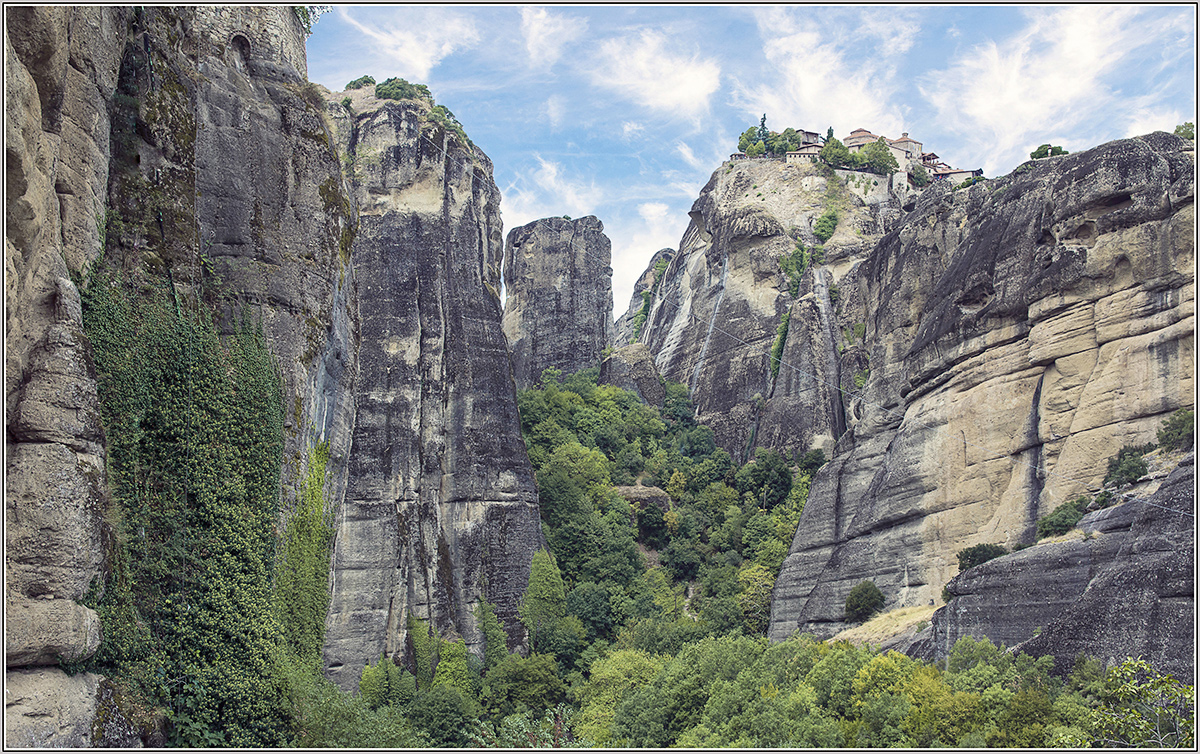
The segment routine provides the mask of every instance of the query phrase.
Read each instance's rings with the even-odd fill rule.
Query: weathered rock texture
[[[429,121],[426,104],[374,102],[370,91],[357,92],[353,119],[332,95],[304,81],[304,33],[290,7],[90,7],[6,8],[6,549],[7,664],[10,677],[22,666],[86,658],[97,645],[95,613],[74,602],[106,575],[105,452],[94,370],[75,284],[101,252],[135,277],[168,276],[180,301],[213,309],[226,333],[244,316],[262,323],[283,375],[286,418],[280,531],[316,445],[328,442],[325,505],[338,514],[327,653],[330,677],[350,686],[364,663],[404,647],[404,618],[414,613],[479,646],[471,608],[485,593],[520,642],[516,607],[540,533],[532,473],[521,438],[497,294],[502,247],[497,191],[487,158]],[[56,696],[24,716],[42,726],[19,740],[58,741],[40,728],[77,731],[81,720],[45,718],[95,714],[97,690],[48,667],[32,683],[53,686]]]
[[[946,587],[955,597],[933,616],[929,659],[944,657],[961,636],[985,637],[1035,656],[1054,655],[1057,672],[1068,673],[1078,653],[1107,661],[1142,655],[1160,670],[1190,679],[1194,666],[1194,515],[1194,456],[1187,457],[1155,492],[1084,516],[1076,532],[988,562],[957,575]]]
[[[565,375],[598,365],[605,347],[611,343],[612,331],[611,243],[603,233],[603,224],[594,215],[577,219],[545,218],[510,231],[504,251],[504,280],[506,296],[503,318],[503,329],[511,350],[514,375],[518,388],[525,389],[537,383],[544,369],[557,368]]]
[[[652,289],[656,278],[655,271],[660,262],[669,262],[677,250],[670,248],[664,248],[656,252],[651,258],[645,271],[635,282],[629,305],[625,312],[618,317],[613,327],[613,346],[619,347],[636,341],[640,333],[635,332],[636,327],[635,320],[638,313],[642,311],[645,301],[643,293]]]
[[[638,343],[615,349],[601,362],[598,383],[612,385],[636,393],[642,400],[651,405],[662,405],[667,393],[653,361],[653,356],[645,345]]]
[[[443,635],[460,635],[475,649],[483,645],[471,611],[483,596],[493,603],[515,639],[522,635],[515,609],[527,582],[532,554],[542,540],[533,475],[520,431],[511,367],[500,322],[499,273],[502,252],[499,192],[492,179],[492,164],[482,152],[429,121],[425,103],[374,100],[371,88],[351,92],[353,116],[343,113],[336,120],[338,150],[352,162],[351,193],[360,217],[351,255],[358,285],[352,305],[361,322],[355,416],[345,499],[338,513],[325,657],[328,676],[349,690],[355,687],[365,663],[404,651],[409,616],[430,619]]]
[[[819,472],[773,594],[770,636],[781,639],[798,629],[828,635],[841,628],[846,595],[859,580],[872,579],[888,599],[888,608],[930,603],[956,571],[956,552],[985,541],[1011,546],[1032,541],[1036,519],[1077,494],[1098,489],[1108,461],[1122,446],[1152,442],[1163,419],[1176,409],[1194,405],[1194,145],[1189,141],[1158,133],[1022,166],[1011,175],[955,192],[948,186],[931,186],[897,227],[840,280],[842,312],[865,324],[864,341],[871,371],[862,391],[846,404],[845,426],[834,460]]]
[[[640,338],[654,354],[661,375],[689,386],[699,421],[713,428],[717,443],[739,461],[751,457],[756,446],[805,451],[816,446],[830,450],[845,425],[841,374],[848,371],[851,389],[860,358],[854,349],[841,353],[846,344],[841,323],[853,316],[833,286],[869,249],[896,211],[889,203],[866,205],[837,179],[827,179],[814,165],[788,164],[770,159],[728,163],[714,173],[690,211],[692,222],[665,271]],[[791,254],[798,240],[810,247],[818,243],[811,227],[828,206],[838,207],[841,217],[834,235],[824,244],[824,262],[806,273],[794,297],[780,265],[780,256]],[[770,354],[783,316],[790,312],[790,324],[779,374],[772,375]]]

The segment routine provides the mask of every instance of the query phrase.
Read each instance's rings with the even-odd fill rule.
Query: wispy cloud
[[[759,30],[763,38],[763,51],[772,72],[766,83],[756,76],[754,83],[737,82],[733,97],[735,105],[756,120],[761,112],[769,115],[769,126],[780,128],[791,126],[821,131],[831,124],[843,136],[855,127],[865,127],[878,133],[897,134],[904,128],[901,108],[894,103],[897,87],[894,59],[908,50],[918,29],[914,21],[899,18],[890,26],[887,21],[865,15],[860,21],[860,34],[830,33],[816,25],[816,15],[806,11],[801,15],[779,8],[765,8],[756,12]],[[872,36],[881,41],[870,43],[871,55],[863,55],[864,38]]]
[[[403,27],[398,20],[383,22],[373,19],[370,25],[361,22],[353,16],[348,8],[338,6],[337,11],[341,18],[379,46],[375,52],[393,62],[401,76],[419,81],[426,81],[431,70],[455,51],[471,48],[479,41],[480,35],[473,19],[464,14],[433,8],[421,9],[419,16],[405,15]]]
[[[583,35],[587,29],[587,23],[585,19],[574,20],[558,14],[551,14],[545,8],[523,7],[521,11],[521,30],[531,66],[541,68],[548,68],[557,62],[568,45]]]
[[[696,119],[708,111],[710,99],[720,86],[720,66],[714,59],[701,57],[698,53],[689,54],[677,52],[669,48],[667,35],[657,31],[644,29],[637,33],[603,41],[591,69],[591,77],[594,84],[612,91],[662,115]]]
[[[1147,45],[1173,44],[1178,31],[1142,16],[1139,8],[1128,6],[1076,6],[1058,9],[1029,11],[1027,27],[1001,43],[990,41],[963,52],[946,70],[931,72],[922,79],[921,91],[935,109],[940,120],[978,154],[988,155],[983,167],[988,174],[1013,165],[1036,144],[1057,140],[1073,149],[1092,145],[1083,141],[1094,129],[1092,123],[1111,122],[1115,113],[1128,112],[1128,104],[1119,107],[1120,98],[1110,80]],[[1140,109],[1143,113],[1155,109],[1153,103],[1144,103]],[[1129,127],[1141,117],[1134,114]]]
[[[604,199],[604,192],[595,182],[593,178],[586,179],[567,175],[562,164],[534,155],[538,167],[517,172],[517,178],[502,192],[503,198],[502,211],[505,228],[511,229],[545,217],[568,215],[573,217],[595,214]]]
[[[563,117],[565,109],[565,102],[563,97],[558,94],[554,94],[547,99],[544,105],[543,112],[552,129],[558,130],[563,121]]]

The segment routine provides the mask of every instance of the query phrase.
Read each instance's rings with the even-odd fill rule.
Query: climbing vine
[[[113,543],[111,577],[95,606],[102,622],[102,641],[92,667],[127,683],[144,701],[165,711],[173,744],[189,746],[278,746],[287,742],[289,719],[273,655],[282,633],[271,606],[282,445],[281,379],[259,325],[244,318],[223,343],[206,308],[182,307],[170,283],[149,277],[135,282],[98,264],[83,292],[85,328],[93,344],[103,419],[108,440],[108,469],[113,508],[106,517]]]

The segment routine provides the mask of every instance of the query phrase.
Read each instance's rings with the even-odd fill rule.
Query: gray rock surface
[[[609,384],[635,393],[647,404],[657,406],[661,405],[665,399],[666,393],[650,352],[643,344],[637,343],[613,350],[601,363],[598,380],[599,384]]]
[[[691,209],[691,224],[664,273],[640,339],[654,354],[659,372],[668,379],[688,385],[700,421],[713,429],[716,442],[740,462],[752,457],[755,447],[772,446],[785,451],[831,448],[845,425],[841,385],[843,330],[853,331],[857,311],[846,307],[836,286],[883,232],[890,204],[868,204],[840,183],[829,181],[816,167],[773,160],[748,160],[724,165],[714,173]],[[841,219],[833,236],[824,245],[824,263],[810,266],[794,296],[779,261],[801,242],[810,248],[818,243],[811,227],[831,202],[840,208]],[[771,353],[784,313],[791,313],[783,366],[772,374]]]
[[[471,613],[481,597],[494,603],[514,642],[524,637],[515,610],[527,582],[532,554],[541,541],[535,485],[520,429],[510,362],[500,322],[499,273],[502,251],[498,193],[487,156],[429,121],[425,103],[375,100],[368,89],[350,92],[354,116],[336,124],[337,146],[355,165],[349,186],[360,217],[351,255],[358,285],[351,303],[361,323],[355,412],[345,498],[338,514],[324,657],[328,678],[353,690],[367,661],[404,652],[408,616],[429,619],[444,636],[461,636],[473,650],[482,650],[482,637]]]
[[[848,591],[862,579],[872,579],[888,599],[888,608],[928,603],[956,573],[956,552],[987,541],[1009,546],[1032,541],[1036,519],[1080,493],[1098,491],[1109,458],[1123,446],[1150,443],[1164,418],[1194,401],[1194,143],[1161,133],[1107,144],[1085,152],[1027,164],[1008,176],[958,191],[936,185],[926,190],[898,226],[840,280],[840,306],[865,325],[864,352],[871,371],[861,390],[844,401],[847,433],[837,442],[835,459],[819,472],[774,591],[770,636],[782,639],[798,628],[828,636],[843,627],[842,611]],[[1086,584],[1078,565],[1084,550],[1043,566],[1056,577],[1039,581],[1038,601],[1066,604],[1065,583]]]
[[[7,670],[5,674],[5,748],[87,748],[92,746],[92,727],[98,703],[98,689],[103,677],[89,673],[69,676],[58,668],[23,668]]]
[[[676,255],[676,250],[671,248],[664,248],[656,252],[649,261],[647,267],[640,277],[635,281],[630,302],[625,312],[618,317],[614,325],[613,334],[613,346],[618,347],[635,342],[635,317],[642,310],[644,303],[643,293],[653,288],[655,280],[655,268],[662,261],[668,262]]]
[[[594,215],[571,220],[560,218],[541,219],[510,231],[504,251],[504,282],[506,294],[503,317],[503,329],[511,351],[514,375],[518,389],[524,389],[538,383],[543,370],[556,367],[565,375],[596,366],[605,347],[612,342],[611,242],[603,233],[603,225]]]

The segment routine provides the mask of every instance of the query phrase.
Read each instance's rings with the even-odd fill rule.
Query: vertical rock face
[[[1018,544],[1032,541],[1036,519],[1079,493],[1098,490],[1108,460],[1124,445],[1151,443],[1164,417],[1194,403],[1194,148],[1192,142],[1161,133],[1107,144],[1086,152],[1027,164],[1008,176],[959,191],[935,185],[864,261],[841,278],[842,305],[861,312],[870,371],[861,394],[848,402],[845,420],[850,431],[838,444],[836,457],[817,476],[773,596],[770,636],[781,639],[798,629],[827,635],[841,628],[845,598],[855,583],[870,578],[887,596],[887,608],[930,603],[956,571],[956,551],[979,543]]]
[[[503,328],[511,349],[514,373],[518,388],[526,388],[536,383],[545,368],[558,368],[566,375],[597,365],[604,348],[612,342],[611,243],[603,233],[603,225],[595,216],[574,219],[550,218],[540,220],[510,231],[504,253],[504,278],[506,293]]]
[[[637,315],[645,308],[646,302],[642,294],[653,289],[657,278],[656,271],[660,264],[666,265],[677,251],[671,248],[664,248],[656,252],[651,258],[646,269],[635,283],[628,309],[615,321],[613,333],[613,345],[618,348],[639,340],[640,334],[637,324]]]
[[[520,642],[516,608],[541,533],[533,477],[522,441],[497,294],[502,247],[497,191],[487,157],[431,123],[424,103],[381,103],[358,91],[354,118],[304,79],[304,34],[290,7],[120,8],[6,8],[6,403],[8,420],[6,493],[7,665],[12,673],[25,666],[81,660],[95,651],[99,636],[95,612],[75,603],[105,568],[105,437],[99,421],[96,378],[74,282],[102,252],[134,278],[167,277],[180,302],[216,312],[219,328],[228,334],[244,316],[262,324],[282,372],[285,418],[280,531],[284,530],[314,447],[329,446],[324,502],[337,519],[326,652],[329,676],[351,689],[366,661],[403,649],[405,618],[414,614],[478,646],[472,607],[485,595]],[[84,746],[77,718],[97,708],[96,678],[82,684],[53,683],[54,695],[26,694],[20,714],[6,715],[7,741]]]
[[[842,394],[838,390],[844,361],[853,362],[854,353],[844,354],[843,321],[851,317],[835,286],[857,260],[861,260],[894,212],[887,203],[867,205],[836,178],[828,178],[814,166],[765,159],[727,164],[716,171],[691,209],[692,222],[664,273],[639,340],[652,350],[662,376],[689,386],[699,421],[713,428],[717,443],[737,459],[746,460],[758,445],[801,451],[816,447],[830,449],[844,427]],[[823,245],[824,261],[801,278],[795,292],[779,261],[802,243],[809,249],[818,244],[812,225],[827,207],[837,207],[840,217],[836,231]],[[773,373],[771,354],[785,313],[789,319],[782,366]]]
[[[425,103],[374,100],[369,89],[353,92],[353,116],[337,121],[338,148],[353,161],[352,194],[360,215],[352,256],[358,286],[353,305],[361,324],[355,416],[346,493],[338,518],[325,655],[328,676],[345,688],[354,689],[364,664],[384,653],[403,653],[408,616],[429,619],[445,635],[460,635],[473,647],[482,641],[471,612],[481,597],[495,604],[514,637],[521,635],[515,609],[526,584],[532,555],[541,538],[533,475],[522,439],[497,292],[502,248],[498,190],[493,182],[491,164],[483,154],[429,121]]]
[[[104,569],[105,553],[101,524],[106,501],[104,436],[99,417],[95,372],[82,322],[79,294],[72,278],[100,249],[97,214],[102,212],[108,176],[109,120],[107,100],[117,77],[127,9],[87,6],[5,8],[5,414],[5,614],[5,742],[12,746],[86,746],[99,677],[86,673],[70,679],[56,665],[89,658],[99,646],[99,621],[95,611],[77,604]]]

